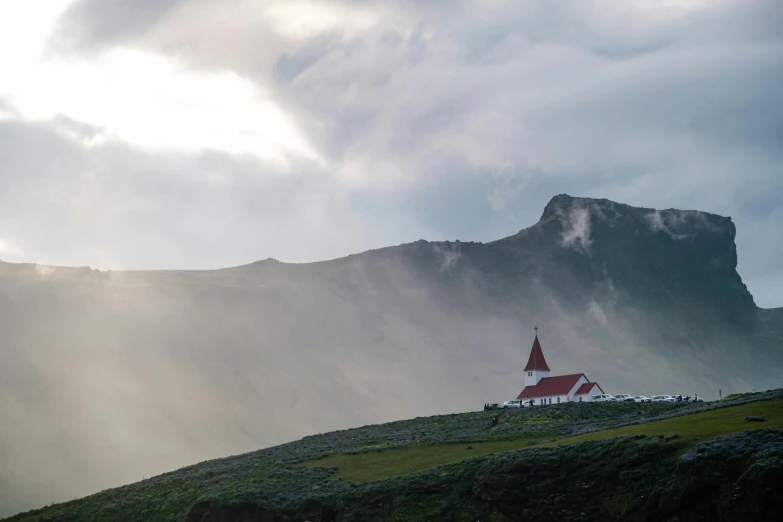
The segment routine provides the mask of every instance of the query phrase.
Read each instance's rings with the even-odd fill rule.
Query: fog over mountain
[[[489,243],[419,241],[318,263],[286,264],[270,259],[244,266],[208,271],[103,272],[91,269],[0,263],[0,420],[0,516],[113,487],[205,459],[239,453],[320,432],[416,416],[479,409],[484,402],[512,399],[523,387],[522,371],[536,324],[552,373],[584,372],[610,393],[697,393],[708,397],[739,390],[779,386],[783,351],[783,309],[758,309],[736,270],[735,228],[732,219],[696,211],[641,209],[609,201],[559,195],[547,204],[539,222],[515,235]]]
[[[263,0],[32,0],[0,3],[0,259],[11,262],[112,269],[213,269],[271,257],[290,262],[311,262],[420,239],[492,241],[534,223],[551,195],[565,192],[660,208],[693,208],[732,217],[738,228],[739,270],[759,305],[783,307],[783,242],[778,240],[783,222],[783,98],[780,93],[783,82],[783,3],[778,0],[613,0],[570,2],[566,7],[550,0]]]

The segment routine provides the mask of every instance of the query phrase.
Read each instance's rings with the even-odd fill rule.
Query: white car
[[[592,396],[592,401],[595,402],[615,402],[615,397],[611,395],[605,394],[598,394],[600,395],[596,395]]]
[[[675,398],[671,396],[665,395],[658,395],[652,397],[652,402],[675,402]]]
[[[636,396],[633,398],[635,402],[650,402],[653,400],[649,397],[645,396]]]
[[[503,404],[499,407],[503,409],[514,408],[519,408],[523,407],[520,400],[511,400],[503,403]]]
[[[619,394],[614,396],[616,402],[632,402],[635,400],[634,397],[628,394]]]

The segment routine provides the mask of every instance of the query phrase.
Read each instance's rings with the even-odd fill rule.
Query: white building
[[[562,402],[581,401],[590,401],[593,395],[604,393],[598,384],[590,381],[583,373],[549,377],[550,370],[544,357],[540,343],[536,334],[525,372],[525,386],[517,398],[526,402],[531,401],[533,405],[557,404]]]

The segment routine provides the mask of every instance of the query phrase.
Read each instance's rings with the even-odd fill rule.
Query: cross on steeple
[[[537,334],[538,329],[537,325],[534,327],[534,329],[536,333],[537,336]]]

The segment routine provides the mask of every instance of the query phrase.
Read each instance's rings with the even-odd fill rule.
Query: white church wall
[[[553,396],[541,397],[533,398],[534,402],[534,406],[549,405],[553,405],[561,403],[569,402],[569,395],[562,395],[558,396]],[[531,399],[526,399],[527,402]]]

